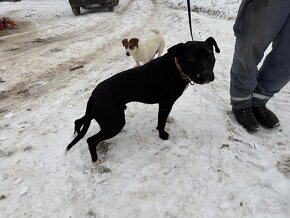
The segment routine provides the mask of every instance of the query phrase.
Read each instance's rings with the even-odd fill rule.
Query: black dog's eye
[[[192,55],[188,57],[188,60],[191,62],[196,62],[197,61],[197,57],[193,55]]]
[[[194,52],[187,54],[187,60],[189,60],[191,62],[197,62],[197,60],[198,54]]]
[[[134,49],[134,45],[129,45],[129,49],[133,50]]]
[[[208,59],[212,61],[214,61],[214,57],[211,53],[209,56],[208,54]]]
[[[202,54],[204,56],[211,56],[212,53],[208,51],[203,51]]]
[[[211,51],[203,51],[202,54],[204,57],[207,57],[207,59],[212,60],[214,60],[213,52]]]

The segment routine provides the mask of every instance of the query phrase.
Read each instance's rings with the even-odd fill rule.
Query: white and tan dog
[[[122,43],[126,50],[126,55],[128,56],[132,56],[134,59],[136,63],[136,67],[140,66],[140,62],[144,62],[142,63],[144,64],[154,59],[155,54],[158,54],[158,58],[162,54],[165,46],[165,42],[161,32],[159,30],[151,29],[150,30],[156,35],[154,35],[145,41],[141,41],[137,38],[125,39],[122,40]]]

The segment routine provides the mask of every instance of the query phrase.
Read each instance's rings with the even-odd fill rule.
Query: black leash
[[[192,40],[193,41],[194,41],[192,31],[191,16],[191,15],[190,0],[187,0],[188,13],[189,23],[190,32]]]

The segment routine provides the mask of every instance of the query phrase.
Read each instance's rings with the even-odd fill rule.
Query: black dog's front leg
[[[164,130],[167,119],[172,107],[172,105],[167,105],[159,104],[158,120],[158,124],[156,129],[159,131],[159,137],[164,140],[167,140],[169,138],[169,134]]]

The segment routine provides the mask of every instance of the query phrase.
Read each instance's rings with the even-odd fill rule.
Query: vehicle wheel
[[[119,0],[114,0],[114,6],[117,6],[119,4]]]
[[[76,16],[80,15],[80,7],[72,7],[73,14]]]
[[[112,0],[108,7],[108,10],[112,12],[114,11],[114,0]]]

